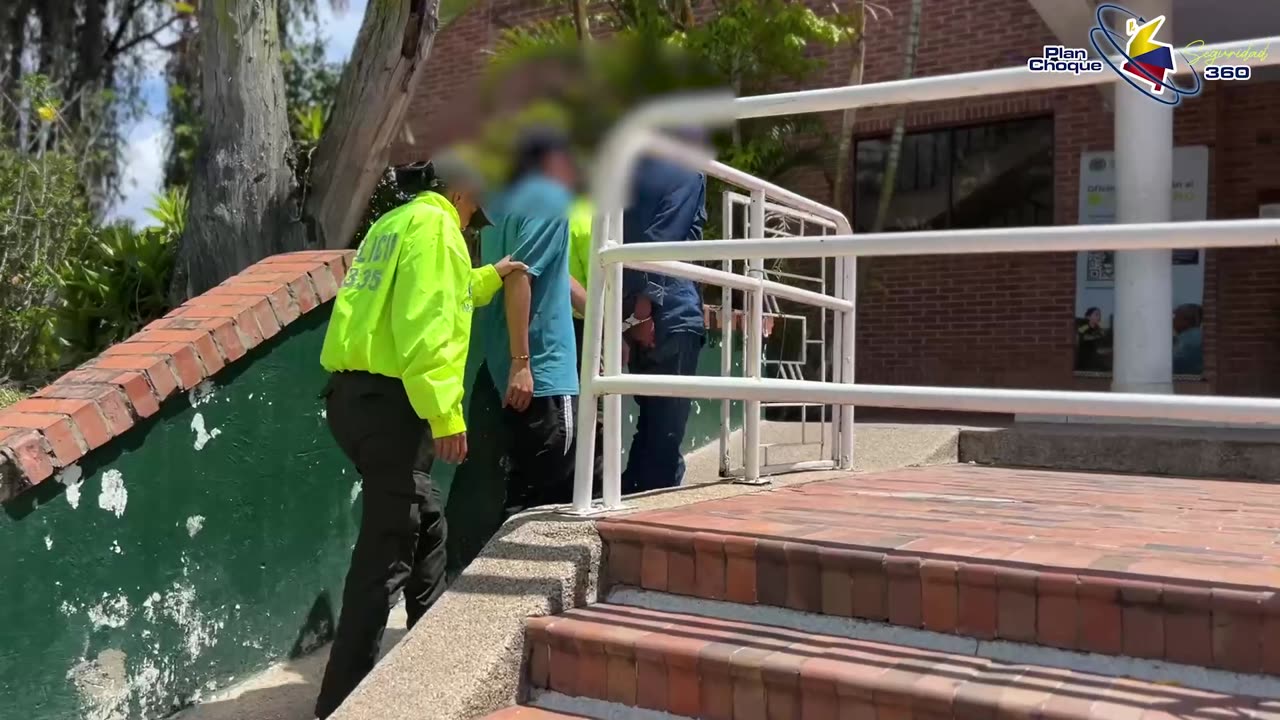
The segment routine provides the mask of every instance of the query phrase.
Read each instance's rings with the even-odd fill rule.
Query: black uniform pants
[[[363,481],[362,522],[344,589],[341,613],[316,707],[316,716],[322,720],[331,715],[374,666],[390,611],[403,590],[411,628],[445,590],[445,547],[446,523],[439,493],[430,476],[434,450],[429,426],[414,412],[401,380],[362,372],[334,373],[326,391],[328,425],[338,445],[355,466]]]

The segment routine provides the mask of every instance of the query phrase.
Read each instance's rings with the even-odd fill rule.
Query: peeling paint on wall
[[[132,613],[128,598],[123,594],[112,597],[105,593],[101,601],[87,610],[87,615],[94,628],[121,628],[127,623]]]
[[[190,581],[190,560],[183,556],[183,578],[174,582],[165,593],[152,593],[142,604],[144,619],[149,623],[154,624],[163,618],[171,622],[182,632],[182,644],[189,659],[194,660],[206,649],[217,644],[219,631],[225,627],[225,619],[208,617],[197,605],[198,593],[196,588]]]
[[[108,649],[100,652],[93,660],[85,659],[76,664],[66,675],[73,682],[88,711],[85,715],[85,720],[125,720],[128,716],[128,697],[129,693],[125,653],[118,649]]]
[[[103,472],[101,489],[98,499],[99,508],[112,513],[118,518],[124,514],[128,500],[128,492],[124,485],[123,473],[115,469],[110,469]]]
[[[66,487],[65,494],[68,502],[74,510],[78,508],[80,497],[80,488],[84,481],[81,466],[73,464],[60,471],[56,476],[59,483]]]
[[[215,387],[214,382],[210,379],[206,379],[201,382],[191,389],[188,394],[188,399],[192,407],[197,407],[213,400]]]
[[[193,447],[198,451],[203,449],[209,441],[221,434],[220,429],[214,428],[210,430],[206,430],[204,416],[200,413],[196,413],[191,422],[191,429],[196,435]]]
[[[173,670],[167,663],[147,657],[134,662],[134,671],[130,673],[128,655],[120,649],[112,648],[101,652],[94,658],[81,660],[67,672],[67,678],[72,681],[81,699],[84,720],[130,720],[137,717],[150,718],[168,714],[170,708],[166,701],[170,693],[169,686],[173,678]]]
[[[0,717],[27,720],[156,720],[287,656],[302,638],[319,638],[318,628],[333,622],[358,523],[358,509],[350,504],[354,475],[324,426],[319,396],[327,377],[316,362],[324,336],[325,309],[300,319],[253,355],[221,372],[212,384],[173,399],[128,434],[62,471],[47,489],[67,495],[66,503],[46,492],[27,494],[10,503],[0,529],[0,545],[12,550],[0,557],[0,603],[13,621],[0,624]],[[97,498],[98,509],[77,510]]]

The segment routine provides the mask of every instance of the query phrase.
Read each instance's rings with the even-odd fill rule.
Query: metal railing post
[[[579,514],[589,513],[592,508],[592,489],[594,477],[595,435],[594,429],[598,420],[595,384],[600,368],[602,333],[605,310],[605,270],[620,267],[622,263],[606,266],[602,264],[599,250],[604,247],[608,224],[607,216],[599,212],[597,207],[597,213],[593,219],[591,243],[592,247],[590,272],[587,291],[588,297],[584,315],[583,355],[581,359],[578,417],[579,430],[576,451],[572,511]],[[611,479],[606,475],[603,479],[604,487],[608,487]],[[585,427],[590,431],[580,432]],[[620,342],[620,336],[613,341]]]
[[[745,329],[746,347],[744,362],[744,375],[754,380],[762,379],[764,289],[762,284],[750,293],[749,308],[749,323]],[[745,444],[744,455],[745,483],[756,483],[760,481],[760,441],[761,401],[750,400],[745,403],[744,438]],[[765,210],[766,198],[764,190],[752,190],[748,228],[750,238],[765,238]],[[748,274],[757,280],[763,280],[763,258],[751,258],[748,262]]]
[[[843,360],[845,313],[837,311],[833,313],[833,343],[829,348],[823,347],[823,353],[832,353],[831,374],[830,382],[845,383],[845,365]],[[832,445],[830,449],[830,459],[839,467],[844,432],[842,420],[849,409],[841,405],[832,405]],[[833,291],[836,297],[844,299],[844,272],[845,257],[835,257],[833,264]]]
[[[721,375],[727,377],[732,375],[733,365],[733,288],[722,288],[721,306],[719,315],[721,335]],[[731,471],[732,465],[729,450],[732,431],[732,401],[726,399],[721,402],[720,415],[720,439],[719,452],[720,477],[727,477]],[[722,196],[722,239],[729,239],[733,233],[733,222],[737,206],[731,201],[732,191],[725,190]],[[726,272],[733,273],[733,259],[722,260],[722,269]]]
[[[613,394],[604,397],[603,440],[603,479],[602,488],[603,502],[606,509],[615,509],[622,506],[621,480],[622,428],[622,395]],[[605,312],[603,326],[604,338],[604,368],[603,375],[611,377],[622,376],[621,350],[622,336],[623,273],[624,267],[620,262],[606,267]],[[620,244],[622,239],[622,213],[618,212],[606,219],[606,245]]]
[[[839,295],[850,302],[852,306],[848,311],[838,313],[841,327],[841,341],[839,347],[841,354],[841,382],[845,384],[856,384],[855,370],[857,310],[857,256],[843,258],[839,282],[841,286]],[[853,405],[842,405],[839,417],[839,450],[835,458],[839,469],[853,469],[855,439],[854,435],[855,409]]]

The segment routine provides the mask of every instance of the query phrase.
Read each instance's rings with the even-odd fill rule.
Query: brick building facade
[[[876,383],[1078,389],[1107,389],[1105,374],[1076,372],[1076,254],[1037,253],[1009,255],[883,258],[872,261],[859,308],[857,350],[858,381]],[[1268,371],[1280,362],[1280,249],[1210,250],[1203,259],[1203,377],[1177,380],[1177,391],[1246,395],[1280,395],[1280,374]],[[1207,83],[1204,93],[1183,103],[1175,115],[1175,146],[1202,145],[1209,147],[1208,219],[1257,218],[1260,203],[1280,201],[1280,147],[1272,127],[1280,112],[1280,82],[1256,81],[1236,84]],[[908,132],[980,126],[1017,119],[1042,118],[1052,126],[1052,221],[1058,225],[1078,222],[1080,153],[1113,149],[1113,119],[1104,90],[1091,88],[983,97],[964,101],[911,105],[907,113]],[[425,158],[433,147],[465,135],[476,114],[475,84],[486,61],[486,54],[503,28],[522,24],[548,11],[527,0],[482,0],[438,37],[428,73],[411,106],[409,128],[393,153],[396,161]],[[982,70],[1019,64],[1057,40],[1028,0],[925,0],[916,75],[923,76]],[[886,0],[894,14],[869,28],[865,82],[889,81],[900,75],[909,1]],[[846,84],[849,72],[849,51],[842,47],[824,58],[826,66],[804,84],[813,88]],[[856,140],[887,136],[896,109],[878,108],[858,113]],[[781,184],[828,203],[831,191],[822,171],[793,172]],[[827,120],[838,128],[837,114]]]

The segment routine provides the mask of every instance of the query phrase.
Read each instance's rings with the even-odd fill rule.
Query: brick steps
[[[771,626],[663,612],[604,603],[554,616],[529,619],[526,640],[529,680],[533,688],[684,716],[721,720],[861,718],[933,720],[940,718],[1101,718],[1280,718],[1280,702],[1030,665],[1010,665],[986,659],[801,632]]]
[[[1166,661],[1250,673],[1280,674],[1280,597],[1270,590],[1226,588],[1172,578],[1109,575],[1053,566],[1032,567],[980,560],[938,557],[916,553],[841,548],[808,543],[600,522],[598,526],[607,546],[610,582],[706,599],[773,606],[990,640],[999,639],[1071,650]]]
[[[608,582],[680,595],[856,618],[986,640],[999,639],[1076,651],[1159,660],[1238,672],[1280,675],[1280,580],[1273,537],[1280,533],[1280,491],[1254,484],[943,466],[853,477],[605,520],[596,525],[606,545]]]

